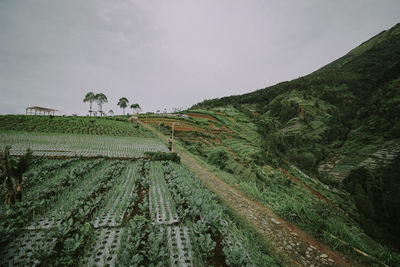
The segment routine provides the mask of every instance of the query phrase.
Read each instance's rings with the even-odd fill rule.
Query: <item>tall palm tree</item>
[[[90,104],[90,108],[89,113],[91,117],[93,111],[92,110],[92,102],[95,101],[95,94],[92,92],[88,92],[85,96],[84,100],[82,101],[85,102],[89,102]]]
[[[142,109],[141,108],[139,104],[137,103],[135,103],[131,105],[130,108],[134,111],[139,112],[137,111]]]
[[[102,107],[103,103],[108,103],[107,97],[102,93],[99,93],[95,95],[95,100],[99,106],[100,110],[101,117],[103,114]]]
[[[129,104],[129,100],[125,97],[121,97],[123,98],[120,98],[118,103],[117,104],[119,107],[123,109],[123,115],[125,115],[125,107],[126,109],[128,102]]]

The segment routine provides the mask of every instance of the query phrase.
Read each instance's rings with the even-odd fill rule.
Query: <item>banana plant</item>
[[[13,157],[11,157],[10,152],[11,146],[6,146],[4,151],[0,152],[0,182],[5,185],[8,192],[7,193],[5,202],[9,205],[14,204],[17,200],[20,201],[22,200],[22,187],[23,175],[29,168],[32,161],[32,151],[28,148],[27,152],[18,160]]]

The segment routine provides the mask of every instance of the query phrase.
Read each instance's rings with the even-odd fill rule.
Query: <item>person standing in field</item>
[[[173,150],[172,149],[173,140],[172,135],[169,140],[168,145],[169,151]]]

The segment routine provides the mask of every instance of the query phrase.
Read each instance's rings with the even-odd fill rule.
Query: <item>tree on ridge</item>
[[[103,115],[102,106],[104,103],[108,103],[107,97],[102,93],[99,93],[95,95],[95,100],[99,106],[100,110],[100,113],[102,117]]]
[[[88,92],[85,96],[85,97],[83,101],[84,103],[89,102],[90,104],[90,106],[89,113],[91,117],[93,111],[92,108],[92,102],[95,101],[95,94],[92,92]]]
[[[123,115],[125,115],[125,109],[127,106],[129,102],[129,100],[125,97],[121,97],[123,98],[120,98],[118,103],[117,104],[119,107],[123,109]]]
[[[132,112],[136,111],[138,114],[138,110],[141,110],[141,108],[139,104],[137,103],[133,103],[135,104],[131,104],[130,108],[134,111]]]

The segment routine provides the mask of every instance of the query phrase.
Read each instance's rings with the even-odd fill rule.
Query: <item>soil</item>
[[[135,205],[131,211],[126,213],[123,219],[123,223],[121,224],[125,225],[129,220],[133,219],[136,215],[141,216],[143,215],[143,213],[139,207],[139,203],[141,203],[142,204],[144,200],[144,196],[148,196],[148,189],[144,190],[143,190],[141,186],[138,186],[138,199]],[[147,218],[150,219],[150,217]]]
[[[186,115],[190,116],[191,117],[205,118],[206,119],[213,120],[215,121],[216,119],[210,116],[198,114],[192,113],[187,113]]]
[[[187,127],[176,127],[175,126],[174,131],[178,132],[183,131],[195,131],[195,129]]]
[[[207,259],[207,265],[212,266],[217,266],[219,267],[224,266],[228,266],[226,263],[226,257],[223,251],[223,249],[222,242],[223,238],[220,232],[218,230],[213,236],[212,234],[212,239],[215,243],[216,241],[216,245],[213,252],[213,256]]]

